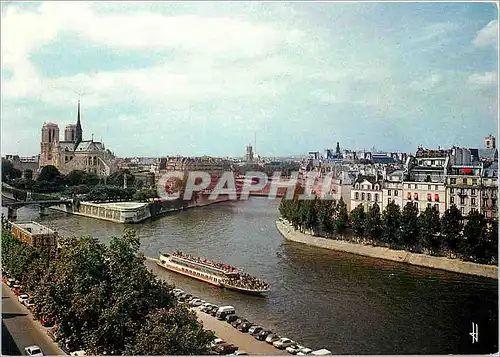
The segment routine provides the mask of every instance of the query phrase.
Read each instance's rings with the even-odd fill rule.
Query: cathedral
[[[77,121],[76,125],[70,124],[66,125],[64,135],[64,141],[59,141],[59,128],[57,124],[51,123],[44,123],[42,128],[41,149],[39,161],[39,168],[49,165],[53,165],[63,174],[67,174],[74,170],[82,170],[90,173],[94,173],[101,177],[106,177],[116,170],[115,157],[113,153],[108,148],[107,150],[102,142],[92,140],[83,140],[83,132],[81,123],[80,102],[78,100]]]

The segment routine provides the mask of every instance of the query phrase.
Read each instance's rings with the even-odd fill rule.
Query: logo
[[[472,342],[473,344],[478,342],[479,333],[478,329],[478,325],[476,323],[472,322],[472,332],[468,334],[472,337]]]

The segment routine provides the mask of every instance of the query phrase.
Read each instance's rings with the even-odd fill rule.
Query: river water
[[[235,306],[238,314],[314,349],[327,348],[335,354],[444,354],[487,353],[498,352],[498,281],[417,267],[313,247],[286,241],[277,231],[275,224],[278,214],[278,201],[255,197],[243,202],[231,202],[179,212],[134,226],[141,239],[141,249],[147,256],[157,257],[159,251],[177,250],[234,265],[269,282],[272,290],[266,297],[255,297],[221,289],[162,269],[149,262],[148,266],[160,276],[176,286],[210,302]],[[64,236],[92,235],[107,243],[112,235],[121,235],[124,225],[52,212],[49,216],[38,217],[38,209],[26,207],[18,210],[18,220],[35,220],[57,231]],[[472,344],[472,323],[478,326],[478,342]]]

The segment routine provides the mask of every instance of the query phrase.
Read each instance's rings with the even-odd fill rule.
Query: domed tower
[[[51,165],[52,161],[52,155],[53,143],[59,143],[59,128],[57,124],[53,123],[45,123],[42,127],[41,145],[40,160],[39,166]]]
[[[77,126],[74,124],[67,124],[65,128],[65,137],[64,141],[67,142],[71,142],[75,143],[76,141],[76,130]]]

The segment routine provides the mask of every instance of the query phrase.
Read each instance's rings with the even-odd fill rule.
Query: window
[[[364,191],[361,195],[361,199],[364,200],[365,200],[365,195]]]
[[[355,188],[358,189],[359,189],[359,185],[360,187],[359,183],[356,183]]]
[[[460,210],[462,215],[464,215],[464,207],[461,207]]]
[[[450,204],[454,204],[454,197],[452,197],[454,196],[450,197]]]
[[[465,204],[465,198],[464,197],[460,197],[460,204],[463,205]]]
[[[450,181],[451,184],[456,184],[456,178],[451,178]]]
[[[388,198],[387,200],[387,204],[390,204],[391,200],[391,198]]]
[[[378,194],[373,195],[375,196],[375,200],[374,198],[375,202],[378,202]]]
[[[388,196],[391,196],[391,190],[388,190]]]
[[[367,196],[367,200],[370,201],[371,201],[371,193],[368,193]]]
[[[454,188],[451,188],[450,190],[450,194],[454,194]]]
[[[463,182],[464,185],[467,185],[467,178],[463,178],[462,182]]]
[[[472,179],[472,185],[477,185],[477,179],[473,178],[475,179]]]
[[[432,201],[432,195],[433,194],[429,193],[427,195],[427,201]]]
[[[427,205],[428,208],[431,208],[432,206],[431,202],[430,204],[429,202]]]
[[[471,195],[476,195],[476,190],[474,189],[471,190]]]
[[[418,185],[416,183],[414,186],[415,189],[418,189]]]
[[[358,200],[359,200],[359,192],[355,192],[355,199]]]
[[[433,208],[437,211],[439,211],[439,205],[438,204],[434,204]]]
[[[395,190],[394,192],[394,196],[398,196],[398,190]]]
[[[438,185],[434,185],[434,190],[438,191],[436,190],[438,190]]]
[[[412,194],[411,196],[411,192],[408,192],[407,195],[407,199],[410,200],[411,200]]]
[[[472,199],[471,197],[471,205],[473,206],[477,205],[476,204],[474,196]]]
[[[414,200],[418,200],[419,199],[418,194],[419,193],[414,193]]]
[[[431,188],[431,185],[428,185],[428,189],[430,192]]]

